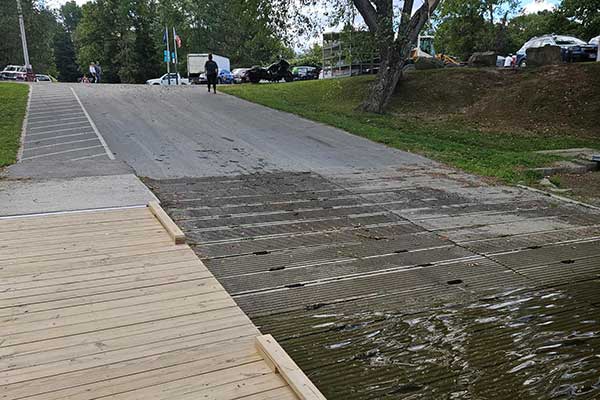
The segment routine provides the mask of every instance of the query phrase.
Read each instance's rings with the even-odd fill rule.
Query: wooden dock
[[[43,215],[0,219],[0,399],[88,400],[93,399],[278,399],[325,399],[270,335],[263,336],[188,246],[179,230],[157,204],[149,207]]]

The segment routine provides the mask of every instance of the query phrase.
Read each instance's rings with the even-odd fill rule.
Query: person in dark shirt
[[[213,87],[213,93],[216,93],[216,88],[218,72],[218,67],[217,63],[213,59],[213,55],[209,53],[208,60],[205,64],[205,71],[208,83],[208,92],[210,92],[211,84]]]

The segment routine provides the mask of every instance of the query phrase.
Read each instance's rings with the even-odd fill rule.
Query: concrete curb
[[[33,88],[32,84],[28,84],[28,97],[26,109],[25,116],[23,120],[19,148],[17,154],[16,161],[17,163],[21,162],[22,157],[24,148],[25,137],[26,133],[26,129],[28,121],[29,112],[31,100]]]
[[[600,211],[600,207],[599,207],[586,203],[575,200],[562,196],[551,193],[538,189],[523,185],[517,185],[519,188],[540,194],[565,202],[581,206],[587,208],[595,210]]]

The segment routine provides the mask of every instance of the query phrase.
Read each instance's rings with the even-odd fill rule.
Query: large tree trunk
[[[394,45],[380,52],[381,56],[380,68],[377,77],[376,81],[371,84],[367,98],[360,106],[363,111],[378,113],[383,113],[386,106],[394,93],[401,78],[403,69],[406,63],[406,59],[410,54],[410,43],[405,43],[402,46]]]

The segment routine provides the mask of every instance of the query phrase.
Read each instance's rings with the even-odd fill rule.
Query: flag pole
[[[165,33],[167,49],[168,58],[167,59],[167,74],[169,87],[171,85],[170,72],[170,60],[171,56],[169,44],[169,38],[168,27],[169,26],[165,25]]]
[[[179,85],[178,65],[177,45],[176,38],[176,33],[174,25],[173,27],[173,43],[174,55],[174,59],[173,61],[175,66],[176,78],[176,84]]]

